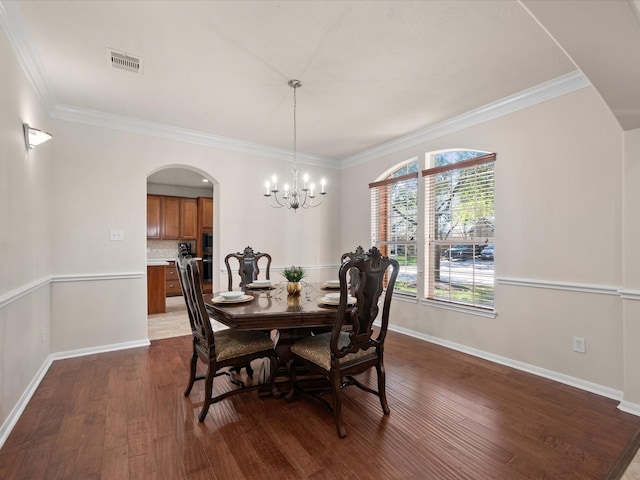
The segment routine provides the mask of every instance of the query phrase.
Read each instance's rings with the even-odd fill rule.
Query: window
[[[494,301],[494,174],[495,154],[470,150],[450,150],[428,155],[429,162],[433,167],[422,171],[424,182],[418,182],[420,166],[416,159],[405,161],[370,185],[372,243],[384,254],[399,261],[400,271],[394,291],[414,298],[420,294],[423,298],[439,302],[469,306],[482,309],[493,309]]]
[[[452,151],[434,154],[434,167],[422,172],[425,182],[425,223],[428,254],[426,260],[427,265],[426,296],[431,299],[493,309],[494,291],[493,241],[494,233],[494,170],[495,154],[472,151]]]
[[[419,166],[417,161],[409,161],[403,166],[394,171],[384,179],[370,184],[372,221],[372,244],[378,247],[383,255],[396,259],[400,265],[400,270],[396,282],[394,292],[417,296],[417,239],[419,235],[418,224],[418,178]]]

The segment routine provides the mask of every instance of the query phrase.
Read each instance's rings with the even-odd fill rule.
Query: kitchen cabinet
[[[191,198],[156,195],[147,195],[147,238],[161,240],[196,240],[199,238],[198,233],[198,217],[199,207],[197,199]]]
[[[201,229],[213,229],[213,198],[200,197],[198,198],[199,206],[198,212],[199,216],[199,221]]]
[[[197,240],[198,236],[197,226],[198,206],[197,198],[181,198],[181,239],[186,240]]]
[[[167,240],[176,240],[180,239],[181,201],[180,197],[174,197],[164,196],[162,199],[162,209],[161,238]]]
[[[147,266],[147,273],[148,315],[162,313],[166,313],[166,293],[165,266]]]
[[[182,291],[180,285],[178,277],[178,272],[177,267],[174,262],[169,262],[169,266],[165,266],[165,289],[167,297],[178,296],[182,295]]]
[[[163,197],[151,195],[147,195],[147,239],[161,239],[161,234],[160,228],[161,222],[162,198]]]

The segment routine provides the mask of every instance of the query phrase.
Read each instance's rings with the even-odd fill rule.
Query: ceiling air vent
[[[108,48],[108,54],[110,61],[112,67],[114,68],[123,70],[139,74],[142,73],[142,68],[143,62],[141,58],[137,58],[122,52],[119,52]]]

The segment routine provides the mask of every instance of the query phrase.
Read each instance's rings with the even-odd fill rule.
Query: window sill
[[[489,318],[496,318],[497,313],[493,310],[482,309],[470,306],[459,304],[435,301],[435,300],[424,299],[419,302],[423,305],[438,308],[474,315]]]
[[[392,298],[396,301],[400,301],[410,303],[418,303],[418,300],[416,296],[409,295],[400,293],[394,293]]]

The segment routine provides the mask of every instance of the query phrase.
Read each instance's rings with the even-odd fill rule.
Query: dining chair
[[[365,252],[362,246],[358,246],[354,252],[347,252],[341,255],[341,264],[348,260],[352,260],[364,257]],[[348,285],[350,285],[350,293],[352,296],[357,286],[358,276],[356,270],[352,270],[349,274]]]
[[[228,291],[233,290],[233,276],[230,260],[234,259],[238,261],[239,265],[237,273],[240,277],[239,287],[241,288],[257,280],[260,272],[259,263],[263,258],[262,263],[265,264],[265,279],[270,280],[270,274],[271,256],[266,253],[254,252],[250,246],[247,246],[243,252],[231,253],[226,256],[224,260],[227,269],[228,277]]]
[[[305,393],[323,401],[333,413],[339,438],[344,438],[346,434],[342,418],[342,396],[344,387],[354,385],[363,390],[378,396],[384,414],[389,414],[389,408],[386,396],[386,384],[383,357],[385,339],[387,331],[393,290],[399,269],[398,261],[382,256],[377,247],[372,247],[369,251],[360,255],[354,252],[341,265],[339,270],[340,298],[335,321],[331,332],[317,334],[298,341],[291,346],[291,359],[288,365],[291,387],[286,400],[291,401],[296,392]],[[296,372],[297,366],[304,366],[311,373],[323,376],[329,381],[332,403],[325,401],[321,396],[327,392],[312,392],[301,389],[297,382]],[[354,376],[365,372],[371,368],[375,368],[377,372],[377,391],[358,381]],[[350,300],[348,296],[348,274],[357,276],[354,289],[355,305],[349,308]],[[360,412],[366,408],[366,401],[356,397],[352,400],[356,403],[356,411]],[[375,334],[373,324],[380,312],[379,300],[383,296],[380,324]]]
[[[263,332],[228,329],[214,333],[204,302],[201,279],[197,259],[178,255],[179,278],[187,306],[192,332],[193,348],[190,364],[189,381],[184,393],[185,397],[189,396],[195,381],[205,380],[204,395],[204,402],[199,415],[199,421],[203,422],[208,412],[210,405],[236,394],[261,388],[262,384],[259,380],[247,386],[242,382],[234,382],[238,388],[233,388],[217,395],[213,395],[214,378],[224,374],[234,378],[227,369],[235,367],[240,368],[257,359],[268,358],[270,362],[265,370],[268,374],[268,382],[274,395],[279,395],[274,383],[277,366],[277,358],[273,342],[269,336]],[[206,365],[206,374],[196,375],[198,359]],[[267,373],[261,380],[266,381]]]

